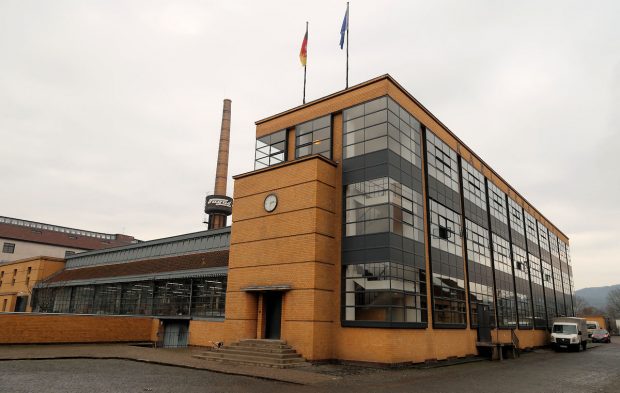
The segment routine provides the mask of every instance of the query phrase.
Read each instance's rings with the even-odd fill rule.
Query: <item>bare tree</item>
[[[585,313],[586,309],[591,307],[586,301],[583,297],[578,296],[574,296],[574,306],[575,314],[578,316],[586,315]]]
[[[620,287],[612,290],[608,293],[607,300],[607,308],[608,312],[611,316],[616,317],[620,316]]]

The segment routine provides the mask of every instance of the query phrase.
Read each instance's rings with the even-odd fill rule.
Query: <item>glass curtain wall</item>
[[[494,267],[493,273],[495,278],[496,292],[498,327],[503,328],[516,328],[517,314],[516,293],[514,281],[514,271],[511,257],[508,206],[507,195],[495,185],[491,181],[487,180],[487,185],[490,216],[490,223],[492,234],[493,263]]]
[[[551,260],[551,252],[548,237],[549,233],[546,227],[541,223],[537,221],[539,242],[540,248],[543,283],[545,294],[545,303],[547,315],[547,323],[549,328],[552,328],[553,318],[557,317],[554,286],[554,278]]]
[[[523,212],[527,246],[528,258],[530,273],[530,280],[532,291],[534,326],[536,328],[543,328],[547,327],[545,296],[545,292],[543,282],[544,276],[540,256],[540,250],[537,226],[537,222],[532,215],[525,211]]]
[[[38,312],[87,314],[134,315],[211,317],[223,318],[225,314],[226,276],[201,277],[178,279],[99,284],[95,285],[35,288],[33,298],[33,310]]]
[[[461,158],[461,167],[465,224],[466,254],[467,260],[470,313],[470,320],[472,328],[478,326],[478,305],[485,305],[489,311],[491,326],[495,326],[494,278],[490,244],[489,224],[487,208],[487,197],[485,177],[468,162]]]
[[[435,135],[427,128],[426,133],[426,158],[428,178],[427,186],[429,199],[430,233],[432,281],[433,287],[433,322],[438,327],[465,327],[467,319],[465,297],[465,277],[462,247],[461,199],[460,192],[459,166],[456,152]]]
[[[389,97],[382,97],[345,110],[343,114],[343,172],[345,212],[343,238],[343,325],[354,326],[426,327],[427,321],[426,276],[424,250],[424,237],[419,122]]]
[[[549,241],[553,272],[555,296],[557,307],[558,316],[566,316],[567,314],[564,297],[563,282],[563,278],[561,269],[561,265],[559,253],[558,238],[553,232],[549,231]]]

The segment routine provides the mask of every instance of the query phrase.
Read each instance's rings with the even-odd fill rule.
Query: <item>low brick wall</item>
[[[115,316],[51,314],[0,313],[0,344],[32,344],[55,343],[92,343],[115,342],[144,342],[156,340],[159,323],[157,319],[145,317]]]

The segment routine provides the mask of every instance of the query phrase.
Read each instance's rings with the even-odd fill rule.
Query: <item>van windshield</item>
[[[568,334],[575,334],[577,333],[577,329],[576,325],[564,324],[554,324],[553,327],[553,333]]]

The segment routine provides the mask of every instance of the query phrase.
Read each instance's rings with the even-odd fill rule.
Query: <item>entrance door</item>
[[[178,348],[187,347],[188,343],[188,335],[189,321],[164,321],[164,333],[163,348]]]
[[[25,312],[26,310],[27,303],[28,299],[28,296],[19,296],[16,298],[15,311],[16,312]]]
[[[490,312],[489,305],[483,304],[477,304],[478,334],[478,342],[491,342],[491,329]]]
[[[266,292],[263,296],[265,315],[265,339],[280,339],[281,329],[282,296],[282,292]]]

